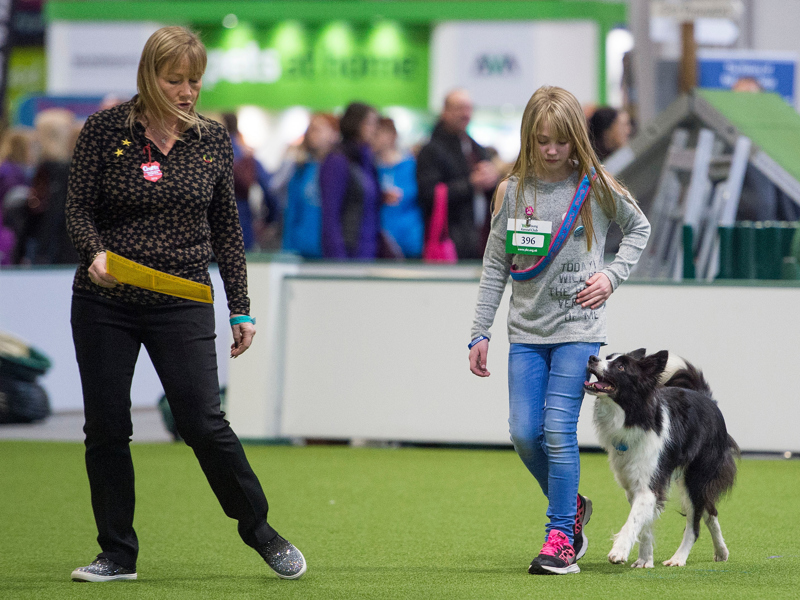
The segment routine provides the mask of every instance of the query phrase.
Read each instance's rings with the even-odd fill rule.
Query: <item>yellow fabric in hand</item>
[[[120,282],[126,284],[161,293],[205,303],[213,303],[212,295],[210,286],[172,275],[150,268],[120,256],[112,252],[106,252],[106,270]]]

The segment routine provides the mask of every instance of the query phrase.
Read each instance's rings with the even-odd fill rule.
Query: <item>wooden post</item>
[[[684,94],[690,92],[697,84],[697,68],[696,45],[694,35],[694,21],[689,21],[681,23],[681,40],[682,50],[679,81],[679,87],[680,93]]]

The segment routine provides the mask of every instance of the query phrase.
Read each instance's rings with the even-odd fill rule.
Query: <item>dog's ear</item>
[[[639,363],[640,368],[645,372],[651,375],[658,376],[665,370],[669,357],[669,353],[666,349],[645,357],[640,360]]]
[[[638,349],[628,353],[628,357],[629,356],[637,360],[641,359],[645,356],[646,352],[646,348],[642,348]]]

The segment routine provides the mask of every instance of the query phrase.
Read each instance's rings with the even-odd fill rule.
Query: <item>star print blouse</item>
[[[67,228],[81,259],[73,284],[73,290],[135,305],[156,305],[186,301],[179,298],[127,285],[103,288],[92,283],[87,273],[91,260],[99,251],[108,250],[154,269],[210,286],[208,267],[213,254],[218,262],[231,313],[249,314],[245,253],[233,189],[233,153],[230,139],[223,126],[204,118],[207,128],[200,136],[194,129],[188,130],[166,156],[144,136],[144,127],[138,122],[132,130],[125,122],[133,105],[131,101],[89,116],[78,138],[70,171],[67,206]]]

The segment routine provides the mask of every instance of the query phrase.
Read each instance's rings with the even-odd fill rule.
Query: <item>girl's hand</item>
[[[94,259],[88,270],[89,277],[92,282],[100,287],[109,288],[114,288],[119,284],[118,280],[113,276],[107,273],[106,266],[106,252],[100,252]]]
[[[231,347],[231,358],[235,358],[244,353],[251,345],[257,329],[253,323],[244,322],[231,326],[234,342]],[[240,316],[232,314],[231,317]]]
[[[486,366],[489,344],[489,340],[485,339],[479,342],[470,349],[469,357],[470,369],[472,373],[480,377],[486,377],[490,376],[490,372],[487,370]]]
[[[609,298],[613,291],[610,280],[604,273],[598,272],[591,276],[586,282],[586,287],[578,293],[577,300],[584,308],[588,307],[594,309],[598,308]]]

